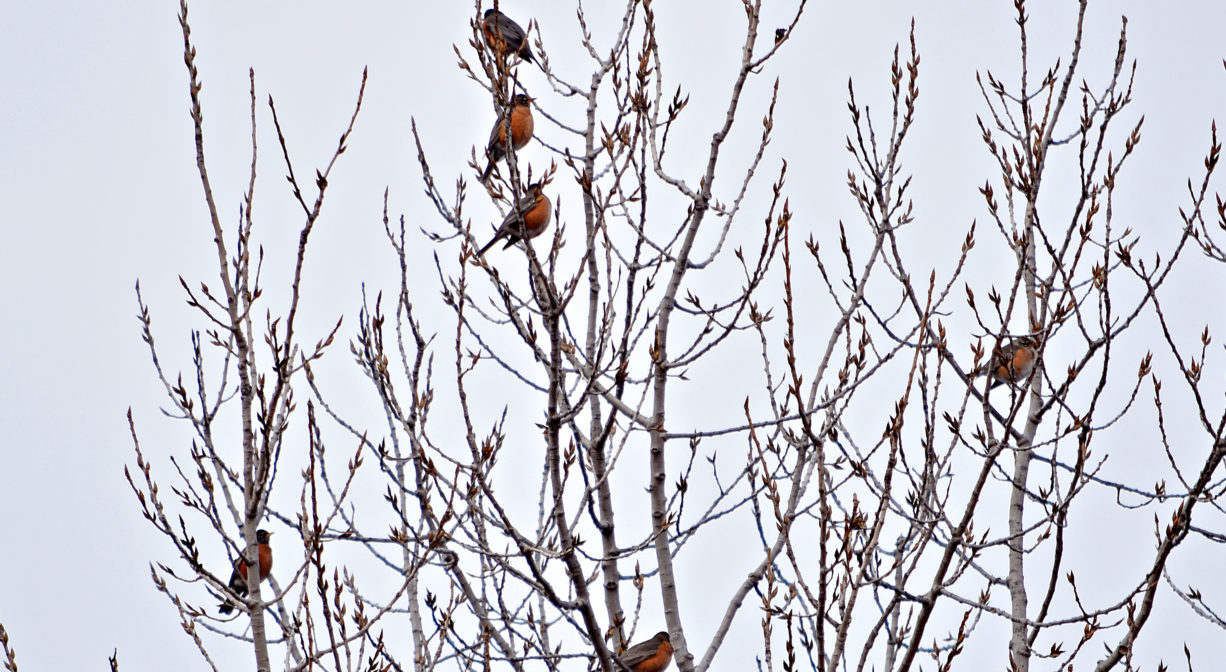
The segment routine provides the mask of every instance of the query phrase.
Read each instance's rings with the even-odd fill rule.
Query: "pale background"
[[[162,395],[138,331],[133,283],[140,279],[171,371],[186,370],[189,320],[176,279],[215,281],[215,260],[195,163],[176,3],[121,0],[114,2],[38,2],[9,6],[0,22],[0,369],[0,613],[23,670],[99,669],[115,648],[124,670],[203,669],[171,606],[149,582],[149,562],[173,560],[167,547],[141,518],[121,472],[133,459],[124,413],[133,409],[147,454],[160,458],[189,441],[186,428],[161,418]],[[317,334],[344,314],[343,343],[352,333],[361,291],[392,290],[396,265],[379,227],[383,190],[389,187],[392,215],[406,214],[411,226],[439,227],[424,199],[408,123],[415,116],[444,189],[462,172],[474,144],[484,142],[492,116],[487,96],[456,69],[453,43],[468,54],[470,3],[224,2],[193,3],[190,15],[202,74],[206,139],[215,193],[229,227],[236,220],[249,159],[248,67],[256,70],[260,104],[262,185],[256,204],[267,246],[293,246],[301,218],[288,201],[265,99],[273,94],[302,178],[327,159],[351,111],[361,69],[371,70],[365,106],[333,184],[309,259],[306,328]],[[773,74],[781,78],[780,104],[767,175],[787,156],[794,225],[829,226],[858,217],[845,189],[846,81],[853,76],[861,99],[884,111],[888,61],[914,15],[922,61],[920,109],[905,163],[917,176],[913,195],[935,245],[962,238],[971,219],[987,220],[977,188],[993,174],[973,117],[985,113],[973,75],[987,69],[1011,84],[1018,66],[1012,2],[976,0],[961,2],[812,2],[793,40],[749,92],[742,127],[754,139]],[[1112,60],[1121,14],[1129,17],[1130,57],[1139,61],[1135,101],[1119,131],[1145,114],[1144,138],[1127,173],[1130,186],[1116,216],[1162,251],[1176,233],[1188,175],[1199,178],[1211,120],[1226,111],[1226,73],[1222,65],[1226,3],[1094,2],[1082,70],[1098,89]],[[722,107],[738,45],[743,16],[739,1],[656,2],[668,74],[692,92],[690,124],[700,153],[717,121],[702,106]],[[1157,605],[1177,621],[1151,623],[1139,646],[1139,661],[1152,670],[1159,658],[1177,664],[1184,640],[1192,642],[1201,669],[1214,669],[1226,638],[1191,615],[1166,592]],[[574,6],[552,0],[518,0],[502,7],[521,22],[536,18],[556,69],[577,76]],[[1031,30],[1033,69],[1038,73],[1069,49],[1073,2],[1033,2]],[[1188,345],[1203,324],[1221,319],[1220,284],[1188,267],[1173,280],[1185,302]],[[1209,572],[1200,589],[1221,595],[1222,551],[1181,561]],[[423,266],[417,300],[442,316],[434,273]],[[476,232],[495,216],[487,200],[473,198],[468,209]],[[792,4],[767,3],[766,41]],[[220,659],[231,669],[249,668],[251,654],[235,647]],[[715,668],[744,670],[749,663],[727,646]],[[265,271],[270,286],[285,277],[282,259]],[[989,652],[981,669],[1003,669],[1003,653]],[[539,71],[524,75],[530,90],[544,89]],[[345,368],[349,357],[338,349],[333,364]]]

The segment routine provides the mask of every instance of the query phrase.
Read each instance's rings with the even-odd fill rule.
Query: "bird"
[[[512,100],[511,111],[509,117],[512,145],[516,151],[521,149],[533,138],[534,122],[530,105],[534,99],[525,94],[517,94]],[[487,165],[479,180],[485,184],[494,168],[495,164],[507,155],[506,130],[506,117],[500,113],[491,131],[486,152],[488,159]]]
[[[775,43],[778,44],[783,41],[786,37],[787,33],[787,28],[778,28],[775,32]]]
[[[272,533],[261,529],[256,532],[258,547],[258,568],[260,581],[266,579],[270,574],[272,563],[272,553],[268,542]],[[229,589],[240,596],[248,595],[247,574],[248,563],[241,555],[236,560],[228,583]],[[230,614],[234,609],[234,603],[227,601],[219,607],[220,614]]]
[[[487,44],[495,51],[503,55],[511,53],[517,54],[524,60],[530,62],[535,60],[527,40],[526,34],[519,24],[495,9],[489,9],[484,13],[482,28]]]
[[[630,647],[620,656],[621,662],[628,668],[637,672],[660,672],[667,668],[672,658],[673,650],[668,633],[661,631],[649,640]]]
[[[552,205],[550,199],[542,192],[545,182],[538,182],[528,186],[525,194],[506,216],[492,239],[478,251],[478,255],[482,255],[501,239],[506,237],[507,241],[503,249],[507,249],[523,238],[533,238],[541,234],[550,222]]]
[[[992,389],[1004,383],[1013,384],[1024,381],[1031,375],[1037,361],[1037,339],[1032,336],[1024,336],[1015,339],[1007,345],[995,350],[990,363],[976,370],[976,375],[989,375],[993,380]]]

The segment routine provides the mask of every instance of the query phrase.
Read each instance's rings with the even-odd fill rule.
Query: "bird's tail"
[[[232,613],[234,609],[234,604],[227,601],[219,606],[219,613],[224,615]]]
[[[487,165],[480,177],[480,182],[483,184],[487,184],[490,176],[494,169],[494,161],[487,161]]]

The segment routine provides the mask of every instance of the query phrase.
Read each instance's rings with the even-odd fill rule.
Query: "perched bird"
[[[272,564],[272,552],[268,543],[271,533],[261,529],[256,532],[258,547],[258,562],[259,580],[262,581],[269,576]],[[228,584],[230,589],[239,595],[244,596],[248,595],[247,574],[248,563],[241,555],[236,561]],[[235,605],[231,602],[227,601],[220,606],[219,610],[220,614],[230,614],[234,609]]]
[[[520,150],[531,140],[534,130],[534,122],[530,105],[533,99],[524,94],[517,94],[512,100],[511,111],[509,117],[512,145],[516,151]],[[491,131],[486,152],[488,159],[487,165],[479,180],[485,184],[494,168],[495,164],[507,155],[506,131],[507,125],[504,115],[500,114]]]
[[[535,59],[528,43],[525,31],[514,21],[495,9],[488,9],[484,14],[482,28],[488,46],[498,53],[503,55],[513,53],[518,54],[523,60],[531,62]]]
[[[787,34],[787,28],[778,28],[775,32],[775,43],[777,44],[783,41]]]
[[[1015,339],[1009,344],[994,351],[990,363],[976,370],[976,375],[990,375],[993,380],[991,387],[994,388],[1005,383],[1015,384],[1026,380],[1034,369],[1037,359],[1037,338],[1030,336],[1023,336]]]
[[[630,647],[620,657],[623,664],[636,672],[660,672],[668,666],[672,658],[673,650],[668,632],[659,632],[649,640]]]
[[[526,193],[504,219],[491,241],[478,251],[478,255],[482,255],[501,239],[507,239],[504,249],[509,248],[521,239],[535,237],[543,233],[550,221],[552,205],[550,199],[543,194],[544,182],[538,182],[529,186]]]

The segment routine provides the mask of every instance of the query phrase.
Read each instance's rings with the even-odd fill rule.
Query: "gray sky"
[[[188,369],[187,328],[200,324],[184,306],[177,278],[215,283],[215,259],[196,172],[176,3],[123,0],[116,2],[33,2],[10,8],[0,26],[0,237],[0,301],[7,324],[0,336],[0,426],[4,440],[0,473],[0,615],[24,670],[96,669],[116,647],[124,670],[165,669],[168,660],[190,661],[188,669],[202,669],[169,604],[149,582],[149,562],[173,561],[169,549],[140,516],[121,469],[134,461],[124,414],[131,407],[147,454],[156,458],[169,485],[168,453],[186,448],[188,429],[160,416],[163,397],[138,331],[133,283],[140,279],[170,371]],[[308,176],[327,159],[349,116],[363,66],[371,72],[363,112],[339,167],[310,253],[306,330],[319,334],[344,314],[343,343],[351,337],[363,282],[371,293],[394,288],[395,264],[379,227],[383,190],[389,188],[392,215],[405,214],[411,227],[441,228],[423,197],[408,121],[415,117],[440,183],[448,192],[473,150],[486,136],[492,115],[487,96],[455,67],[454,43],[467,55],[469,3],[278,3],[223,1],[193,3],[190,16],[204,85],[206,149],[221,210],[233,226],[247,175],[250,146],[247,68],[256,69],[262,182],[256,205],[270,259],[265,271],[270,287],[283,277],[301,219],[285,189],[265,99],[274,95],[299,176]],[[973,119],[985,112],[973,75],[986,69],[1013,83],[1018,61],[1011,1],[811,3],[794,39],[772,67],[782,81],[775,136],[757,186],[763,195],[782,154],[789,158],[789,196],[800,223],[819,229],[859,217],[845,189],[846,81],[853,76],[860,98],[885,111],[888,60],[914,14],[922,63],[920,110],[905,163],[917,175],[913,197],[934,248],[961,239],[972,219],[987,220],[977,188],[994,174]],[[1128,15],[1130,56],[1139,62],[1133,105],[1118,132],[1144,113],[1143,138],[1117,203],[1119,221],[1139,233],[1149,254],[1169,250],[1188,176],[1199,178],[1211,120],[1226,110],[1225,3],[1208,0],[1177,5],[1137,0],[1092,4],[1084,71],[1097,89],[1112,60],[1121,14]],[[718,37],[741,30],[740,2],[657,2],[668,76],[686,82],[695,118],[726,97],[732,52]],[[569,2],[519,0],[502,6],[522,23],[537,19],[556,70],[574,77],[586,63],[567,61],[577,48],[575,12]],[[1180,621],[1162,638],[1158,627],[1147,631],[1140,654],[1145,665],[1176,662],[1184,638],[1200,642],[1200,664],[1222,653],[1221,638],[1168,595],[1159,604]],[[1038,71],[1069,49],[1072,2],[1033,2],[1031,32],[1032,61]],[[1192,263],[1172,281],[1189,306],[1220,306],[1220,274],[1207,281]],[[752,146],[772,76],[754,82],[737,147]],[[427,240],[421,238],[419,300],[438,316],[442,313]],[[1221,310],[1190,310],[1176,318],[1189,327],[1188,344],[1203,323],[1222,325]],[[471,198],[468,211],[481,238],[496,214],[486,198]],[[1218,572],[1221,549],[1211,549],[1182,567]],[[716,120],[709,118],[689,130],[703,152]],[[232,669],[250,662],[244,648],[223,649],[221,659]],[[780,24],[792,3],[768,3],[766,26]],[[563,207],[579,203],[572,181],[558,180]],[[528,89],[547,99],[541,75],[532,71]],[[337,370],[350,365],[343,344],[331,356]],[[727,650],[727,670],[749,665]],[[548,164],[549,155],[537,145],[529,158]],[[538,135],[561,137],[538,122]],[[971,270],[989,272],[990,258]],[[455,257],[454,242],[439,253]]]

